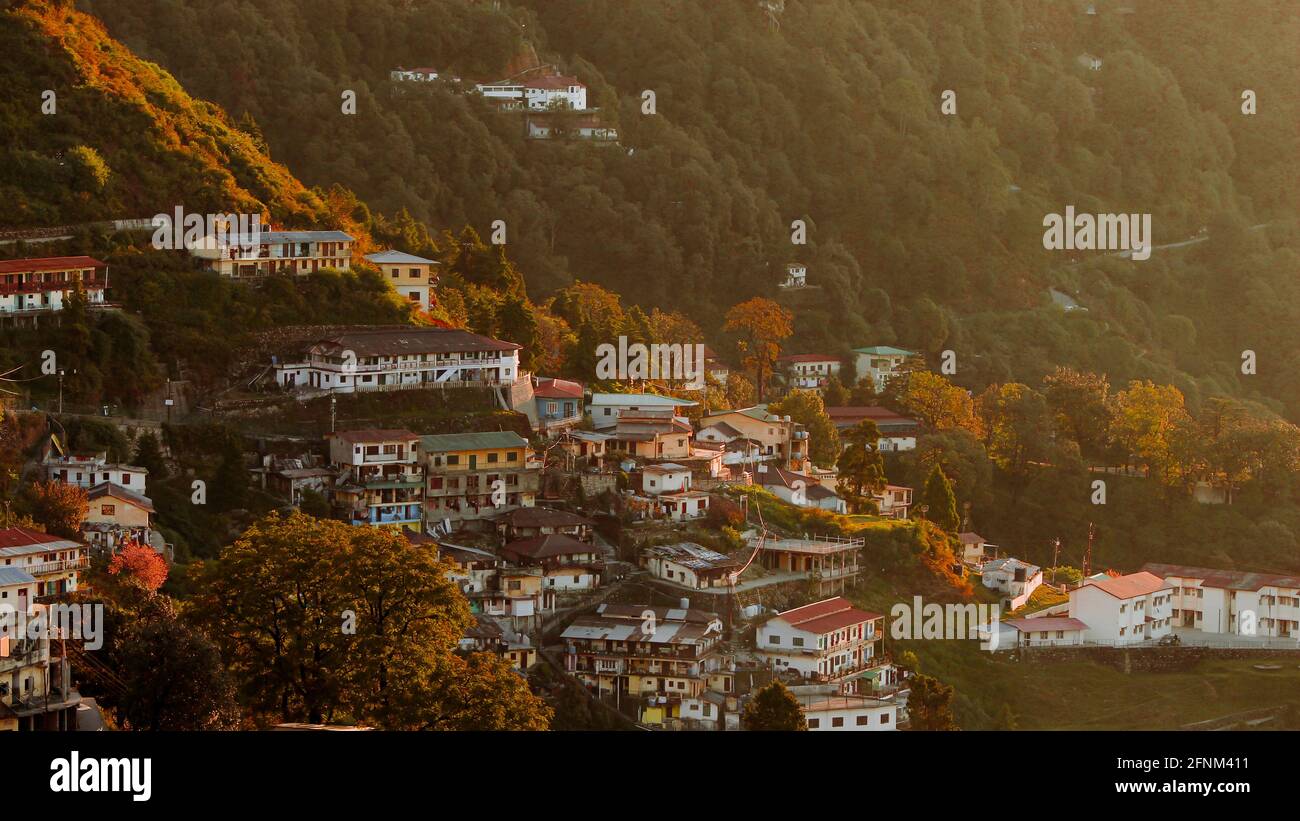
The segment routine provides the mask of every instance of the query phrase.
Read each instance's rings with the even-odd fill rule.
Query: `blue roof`
[[[859,353],[882,356],[911,356],[916,355],[916,352],[895,347],[889,346],[873,346],[852,349],[854,353]]]
[[[7,566],[0,566],[0,586],[6,586],[24,584],[35,583],[35,578],[24,570],[17,567]]]

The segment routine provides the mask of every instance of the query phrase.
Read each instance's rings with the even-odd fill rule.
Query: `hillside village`
[[[1171,565],[1154,556],[1127,574],[1090,568],[1091,538],[1080,569],[1037,566],[972,531],[969,509],[957,522],[953,486],[936,463],[923,489],[891,483],[884,461],[915,453],[947,423],[898,411],[900,399],[938,379],[915,351],[889,345],[856,347],[848,358],[813,352],[777,356],[766,402],[731,408],[680,381],[588,382],[525,371],[523,346],[452,327],[352,326],[304,337],[255,364],[256,377],[245,385],[270,406],[329,400],[329,429],[240,450],[237,477],[287,508],[304,508],[359,528],[386,529],[446,563],[444,572],[467,599],[474,622],[459,641],[461,651],[495,653],[523,678],[543,667],[580,685],[586,696],[621,722],[654,729],[735,730],[755,693],[776,680],[794,697],[809,730],[892,730],[908,728],[912,676],[887,650],[889,615],[864,608],[861,594],[873,573],[871,531],[931,526],[951,545],[949,575],[974,581],[1002,615],[978,628],[1002,653],[1054,648],[1170,646],[1287,648],[1300,638],[1300,576]],[[27,412],[47,421],[33,467],[38,479],[85,493],[78,539],[13,526],[0,532],[5,559],[0,596],[40,607],[82,590],[89,565],[144,546],[170,564],[177,556],[158,528],[149,469],[71,447],[57,409]],[[340,231],[267,231],[256,237],[188,249],[193,267],[253,288],[272,275],[306,277],[326,269],[372,268],[404,299],[425,309],[439,301],[439,261],[389,249],[354,258],[353,237]],[[0,315],[16,323],[57,323],[68,304],[114,312],[107,265],[85,255],[4,261]],[[71,729],[85,720],[66,657],[48,643],[25,654],[8,653],[10,727]],[[470,431],[337,425],[336,402],[372,393],[425,397],[471,396]],[[740,370],[710,347],[700,363],[714,385]],[[1193,495],[1203,503],[1227,501],[1204,481]],[[879,398],[891,406],[842,403],[849,395]],[[816,436],[835,437],[829,459]]]
[[[756,2],[654,14],[591,2],[377,4],[364,32],[338,6],[305,25],[293,3],[231,0],[227,22],[281,20],[241,54],[210,45],[207,24],[173,1],[123,12],[104,3],[22,0],[0,14],[22,100],[58,87],[54,111],[5,105],[0,187],[14,206],[0,226],[0,730],[618,730],[689,732],[1300,727],[1300,446],[1293,332],[1294,213],[1276,150],[1291,121],[1262,137],[1222,109],[1217,76],[1238,43],[1210,43],[1192,59],[1149,39],[1161,12],[1077,1],[1046,10],[991,0],[958,22],[946,4]],[[1131,250],[1052,256],[1037,227],[1063,194],[1155,218],[1161,243],[1149,264]],[[1260,79],[1267,117],[1292,113],[1290,98]],[[962,114],[930,105],[959,85]],[[1187,28],[1193,38],[1223,18],[1204,12]],[[1247,60],[1259,75],[1273,44]],[[1186,151],[1135,151],[1186,140]]]

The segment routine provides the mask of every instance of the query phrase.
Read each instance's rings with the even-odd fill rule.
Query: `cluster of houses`
[[[1300,576],[1202,568],[1151,562],[1140,571],[1124,575],[1094,574],[1068,591],[1069,601],[1002,623],[1002,647],[1079,646],[1087,644],[1110,646],[1136,646],[1165,643],[1174,639],[1213,647],[1226,640],[1234,646],[1268,646],[1267,641],[1280,639],[1300,641]]]
[[[637,719],[642,725],[672,729],[740,730],[740,715],[756,676],[783,679],[798,700],[810,731],[885,731],[897,729],[900,715],[898,671],[880,650],[882,616],[858,609],[843,597],[834,597],[777,613],[758,627],[752,648],[740,648],[725,639],[726,629],[717,613],[692,607],[688,598],[677,607],[606,603],[573,620],[560,634],[565,670],[595,694],[634,706]]]

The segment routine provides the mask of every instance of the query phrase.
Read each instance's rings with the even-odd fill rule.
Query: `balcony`
[[[89,567],[89,557],[81,557],[80,558],[25,566],[20,568],[33,576],[39,576],[71,571]]]

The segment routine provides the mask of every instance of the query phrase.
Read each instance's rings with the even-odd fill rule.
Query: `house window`
[[[832,727],[843,727],[844,723],[843,717],[833,717],[832,720]]]
[[[793,646],[798,647],[804,647],[804,639],[801,637],[794,637],[792,640]]]
[[[487,455],[487,459],[488,463],[497,463],[499,460],[499,454],[494,452]]]
[[[819,728],[820,724],[820,720],[816,718],[812,718],[807,720],[807,725],[809,729],[815,729]]]
[[[775,645],[779,645],[781,642],[781,637],[778,635],[773,635],[769,637],[770,644]]]
[[[450,465],[459,465],[459,455],[453,454],[447,455],[447,463],[450,467]]]
[[[881,714],[881,723],[886,724],[890,723],[891,716],[887,713]]]
[[[115,515],[115,505],[105,504],[101,506],[101,514],[103,515],[110,516]]]
[[[856,726],[869,726],[869,715],[861,715],[856,717]]]
[[[507,462],[513,462],[518,461],[518,452],[512,451],[507,453]]]

